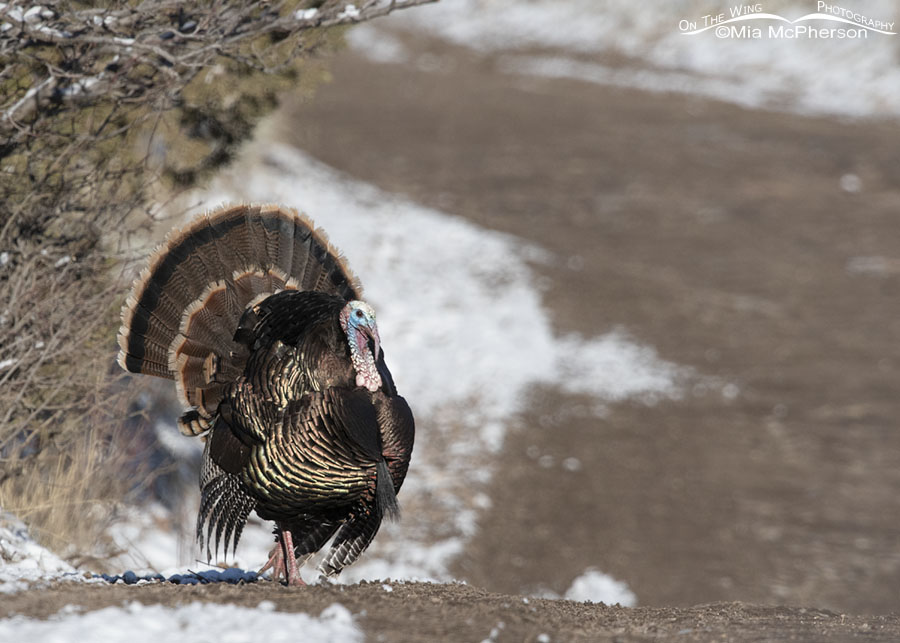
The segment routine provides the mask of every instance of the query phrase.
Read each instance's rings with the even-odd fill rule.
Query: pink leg
[[[278,542],[269,554],[269,559],[267,562],[257,573],[261,576],[267,570],[272,569],[272,580],[277,582],[280,579],[284,572],[284,564],[281,544]]]
[[[276,545],[270,553],[270,557],[266,564],[258,571],[260,575],[271,568],[273,581],[279,581],[283,576],[289,586],[301,586],[305,584],[300,575],[296,559],[293,554],[293,546],[290,530],[278,525],[278,532]]]
[[[301,578],[294,553],[294,548],[292,542],[292,536],[290,530],[282,530],[282,546],[284,550],[284,560],[285,574],[288,586],[303,586],[307,584]]]

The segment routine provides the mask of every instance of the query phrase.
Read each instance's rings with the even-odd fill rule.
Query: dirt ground
[[[689,96],[648,93],[570,81],[499,74],[493,59],[433,42],[407,40],[407,45],[430,62],[426,73],[412,65],[371,63],[349,51],[333,62],[334,82],[292,108],[283,135],[326,163],[380,187],[541,245],[557,255],[555,264],[534,266],[552,284],[545,299],[558,331],[597,335],[620,325],[665,358],[737,386],[734,398],[696,388],[678,402],[616,404],[602,421],[579,412],[585,401],[550,390],[538,391],[517,432],[510,436],[489,493],[494,507],[454,571],[475,586],[509,594],[545,589],[561,593],[590,564],[628,583],[642,605],[685,606],[721,601],[810,606],[863,614],[895,612],[900,594],[900,398],[896,393],[900,354],[900,170],[900,132],[893,122],[854,122],[752,110]],[[559,462],[574,454],[585,464],[578,472],[564,471]],[[553,455],[556,467],[535,467],[534,453]]]
[[[821,641],[891,641],[900,638],[900,616],[877,617],[846,616],[823,610],[780,607],[762,607],[739,603],[716,603],[690,608],[629,608],[497,594],[463,584],[389,583],[363,583],[351,586],[323,586],[289,588],[268,582],[239,586],[222,584],[191,586],[152,584],[143,586],[58,584],[48,589],[5,596],[0,605],[0,619],[17,614],[46,619],[65,605],[77,605],[90,610],[136,601],[147,604],[175,606],[201,601],[256,607],[262,601],[271,601],[280,612],[304,612],[316,615],[336,601],[352,611],[367,640],[403,643],[420,643],[425,641],[472,642],[487,640],[502,642],[570,641],[601,642],[651,641],[670,638],[685,642],[798,640]]]
[[[498,641],[535,641],[543,633],[556,640],[900,640],[900,616],[860,616],[896,613],[900,591],[900,399],[896,392],[900,367],[900,132],[895,123],[855,122],[755,111],[698,98],[501,74],[492,59],[432,42],[409,42],[415,53],[428,55],[429,72],[407,64],[374,64],[348,50],[333,60],[333,81],[308,101],[290,105],[282,136],[326,163],[379,187],[542,245],[558,260],[533,268],[552,285],[544,298],[559,332],[596,336],[619,326],[669,360],[733,385],[726,390],[695,387],[681,400],[613,405],[603,419],[582,412],[587,401],[549,389],[537,391],[506,446],[489,490],[493,506],[453,572],[470,585],[382,584],[286,589],[268,583],[246,586],[58,587],[4,597],[0,612],[46,616],[68,603],[98,606],[133,600],[171,604],[200,600],[253,605],[272,599],[280,609],[317,611],[338,600],[354,612],[372,641],[483,640],[496,628]],[[632,609],[536,599],[524,603],[521,593],[564,590],[590,565],[628,583],[642,607]],[[584,465],[568,472],[558,463],[575,454]],[[536,467],[535,454],[551,455],[555,466]]]

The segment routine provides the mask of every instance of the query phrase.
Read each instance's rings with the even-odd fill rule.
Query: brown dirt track
[[[461,584],[444,585],[391,583],[392,592],[385,592],[382,583],[364,583],[352,586],[325,586],[290,588],[263,582],[240,587],[222,584],[199,586],[152,585],[136,586],[80,585],[64,584],[47,589],[10,595],[0,603],[0,619],[17,613],[44,619],[65,605],[79,605],[91,610],[133,601],[174,606],[199,601],[254,607],[264,600],[273,602],[278,611],[317,614],[336,601],[352,611],[368,640],[417,643],[425,641],[475,642],[487,639],[496,631],[492,640],[534,642],[544,633],[553,641],[648,641],[671,638],[680,641],[759,641],[782,640],[839,641],[888,641],[900,638],[900,617],[851,617],[821,610],[779,607],[760,607],[738,603],[718,603],[689,608],[628,608],[532,598],[525,604],[522,597],[497,594]]]
[[[488,492],[494,504],[454,572],[468,585],[395,584],[389,594],[379,584],[288,589],[265,583],[247,586],[56,587],[2,598],[0,612],[47,616],[69,602],[94,607],[131,600],[172,604],[201,600],[251,605],[270,599],[281,609],[318,611],[337,600],[356,614],[371,641],[482,640],[502,621],[499,641],[533,641],[544,632],[555,641],[639,641],[900,640],[900,617],[851,615],[896,613],[900,588],[900,398],[896,393],[900,363],[900,134],[895,123],[851,122],[744,109],[694,97],[646,93],[568,81],[519,77],[495,72],[493,60],[431,42],[407,42],[443,62],[439,71],[422,72],[409,65],[375,64],[347,51],[333,62],[334,83],[320,89],[314,100],[289,106],[282,135],[314,156],[358,179],[539,244],[559,259],[534,269],[551,284],[544,298],[558,331],[597,335],[619,326],[666,358],[738,386],[737,398],[697,389],[678,401],[616,404],[602,421],[579,410],[588,402],[550,390],[536,391],[530,408],[516,422]],[[521,593],[546,590],[561,593],[590,565],[628,583],[644,607],[631,609],[535,599],[523,604]],[[855,257],[885,257],[880,270],[848,270]],[[842,191],[839,178],[849,172],[861,177],[859,193]],[[538,467],[528,449],[554,457],[554,467]],[[584,466],[565,472],[557,463],[576,454]]]
[[[495,507],[457,571],[472,583],[507,593],[543,585],[560,593],[589,563],[628,582],[644,605],[686,605],[721,600],[800,604],[863,612],[892,612],[900,594],[900,445],[897,370],[900,366],[900,272],[897,268],[900,194],[900,136],[894,123],[852,123],[743,109],[697,98],[622,90],[571,81],[535,79],[497,74],[488,60],[441,46],[434,54],[453,61],[449,71],[425,74],[400,65],[374,65],[348,53],[337,60],[332,83],[310,104],[297,106],[291,120],[295,143],[331,165],[392,191],[538,243],[559,256],[558,266],[536,266],[552,283],[545,300],[560,331],[595,335],[622,324],[635,338],[657,347],[662,357],[737,384],[738,398],[697,394],[675,403],[616,405],[604,422],[577,416],[578,401],[549,390],[541,393],[509,442],[490,493]],[[536,467],[525,451],[534,445],[557,460],[576,453],[586,465],[576,474]],[[875,274],[848,272],[847,263],[858,257],[886,256],[889,269]],[[863,181],[859,194],[841,191],[839,177],[852,171]],[[571,270],[567,259],[582,256],[583,269]]]
[[[634,337],[657,348],[662,357],[739,386],[735,400],[697,390],[682,401],[614,406],[603,422],[578,411],[583,401],[550,390],[540,391],[507,445],[489,494],[494,504],[455,572],[475,585],[510,594],[544,588],[560,593],[590,564],[627,582],[643,605],[686,606],[723,600],[818,607],[857,613],[895,612],[900,594],[900,443],[897,374],[900,363],[900,218],[900,135],[894,122],[854,122],[751,110],[689,96],[644,93],[577,82],[505,75],[494,71],[494,60],[432,42],[406,40],[415,53],[429,52],[442,71],[423,73],[408,65],[374,64],[348,52],[333,64],[334,80],[309,103],[293,105],[284,135],[324,162],[380,187],[541,245],[557,255],[556,265],[534,267],[552,284],[544,298],[559,331],[596,335],[622,324]],[[882,271],[848,270],[856,257],[885,257]],[[861,178],[861,191],[842,191],[839,179],[850,172]],[[558,464],[572,454],[585,464],[579,472],[565,472]],[[536,466],[528,446],[558,463],[547,469]]]

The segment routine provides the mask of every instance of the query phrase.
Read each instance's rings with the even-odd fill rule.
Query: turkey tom
[[[414,441],[414,420],[407,402],[398,394],[384,358],[373,308],[362,300],[361,288],[341,255],[309,219],[277,206],[239,205],[201,215],[183,230],[173,232],[151,258],[123,308],[119,362],[126,371],[173,379],[186,410],[177,421],[182,432],[207,438],[200,475],[201,501],[196,534],[209,559],[221,544],[235,548],[250,512],[275,522],[276,545],[264,570],[271,567],[276,579],[283,574],[289,584],[303,584],[297,567],[337,534],[319,570],[330,576],[356,560],[373,539],[384,516],[398,515],[397,494],[406,474]]]

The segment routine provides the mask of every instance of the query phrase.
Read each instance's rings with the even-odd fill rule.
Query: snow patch
[[[423,33],[484,53],[505,52],[517,54],[503,61],[502,71],[576,78],[592,82],[701,95],[750,107],[760,107],[808,113],[854,116],[900,116],[900,37],[876,34],[858,39],[717,38],[712,31],[694,36],[683,36],[678,27],[680,20],[696,20],[713,9],[725,10],[725,4],[703,7],[694,0],[655,3],[651,10],[627,0],[608,0],[600,4],[593,0],[446,0],[411,11],[395,13],[381,21],[356,27],[378,33],[393,30]],[[863,13],[880,20],[898,22],[900,14],[897,3],[890,0],[869,0]],[[790,20],[811,12],[809,0],[778,2],[772,10]],[[624,67],[607,67],[604,60],[630,58]],[[542,51],[555,55],[525,56],[524,52]]]
[[[189,565],[194,569],[198,568],[199,546],[174,529],[167,529],[159,526],[171,523],[172,516],[169,510],[157,502],[138,507],[122,507],[122,517],[109,529],[109,535],[122,553],[108,561],[111,569],[133,570],[139,575],[158,572],[166,576],[186,571],[185,565]],[[193,522],[187,524],[192,526]]]
[[[841,176],[839,183],[842,190],[846,192],[854,194],[860,192],[862,188],[862,181],[858,175],[852,173],[848,173]]]
[[[352,4],[348,4],[341,13],[337,15],[336,19],[341,20],[347,18],[358,18],[360,15],[360,11],[356,6]]]
[[[589,601],[596,603],[617,604],[628,607],[633,607],[638,603],[635,595],[628,587],[626,583],[617,580],[608,575],[594,569],[589,569],[575,579],[565,594],[565,599],[582,602]]]
[[[881,256],[857,256],[849,259],[846,264],[846,271],[851,274],[874,275],[888,275],[900,272],[900,259],[892,258]]]
[[[54,15],[53,11],[38,5],[30,8],[24,12],[23,17],[24,22],[31,24],[38,22],[43,19],[48,19],[53,17]]]
[[[402,42],[397,38],[386,31],[369,29],[354,28],[349,31],[346,37],[348,43],[353,49],[363,52],[366,57],[374,62],[385,63],[401,63],[409,61],[409,54]]]
[[[66,574],[75,575],[75,569],[56,555],[38,544],[31,537],[23,522],[9,513],[0,511],[0,593],[12,593],[27,589],[32,583],[45,581],[58,578]],[[18,640],[4,637],[0,628],[0,640]]]
[[[0,620],[0,641],[42,641],[48,643],[65,643],[78,640],[125,641],[132,643],[157,643],[162,640],[172,643],[196,643],[200,641],[217,641],[221,643],[234,643],[257,640],[269,643],[294,643],[298,640],[340,643],[355,643],[363,641],[364,637],[347,608],[336,602],[323,610],[318,617],[302,613],[277,612],[272,605],[252,609],[239,606],[196,602],[175,608],[133,602],[123,607],[110,607],[81,614],[70,605],[45,621],[16,616]]]

